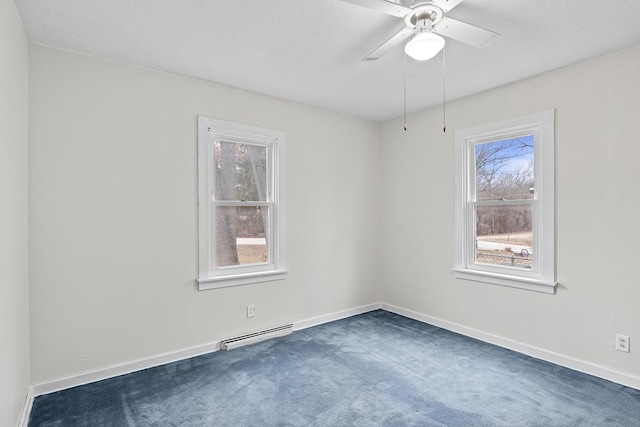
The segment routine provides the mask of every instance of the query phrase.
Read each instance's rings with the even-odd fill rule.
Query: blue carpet
[[[640,391],[586,375],[390,313],[380,310],[296,332],[290,335],[226,352],[222,351],[42,396],[35,399],[29,426],[520,426],[640,426]]]

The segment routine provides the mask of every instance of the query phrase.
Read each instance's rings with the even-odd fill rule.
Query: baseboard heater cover
[[[277,337],[288,335],[293,331],[293,324],[289,324],[282,326],[273,328],[253,333],[232,338],[221,341],[221,350],[231,350],[246,345]]]

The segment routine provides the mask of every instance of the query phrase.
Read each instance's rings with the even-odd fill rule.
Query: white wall
[[[208,343],[239,334],[378,302],[377,280],[370,267],[376,251],[371,230],[375,229],[378,124],[172,75],[34,45],[30,46],[30,211],[32,334],[32,381],[39,383]],[[289,278],[281,281],[198,292],[195,285],[197,255],[196,166],[196,116],[202,115],[282,130],[287,133],[287,165]],[[246,320],[246,304],[256,304],[256,318]]]
[[[27,174],[28,66],[27,41],[19,18],[12,0],[0,0],[0,199],[1,203],[0,214],[0,426],[17,425],[29,385],[29,337],[28,248]]]
[[[640,288],[637,274],[640,207],[640,148],[637,125],[640,114],[640,86],[637,79],[640,66],[640,46],[632,49],[573,66],[450,103],[447,110],[448,126],[446,134],[442,132],[442,109],[434,108],[409,118],[409,131],[403,133],[399,120],[383,125],[383,155],[388,172],[383,190],[384,259],[382,300],[413,311],[568,357],[640,378]],[[556,107],[556,165],[557,295],[550,295],[455,279],[450,269],[454,261],[454,135],[456,130],[490,123]],[[632,336],[630,354],[620,353],[613,348],[615,332]]]

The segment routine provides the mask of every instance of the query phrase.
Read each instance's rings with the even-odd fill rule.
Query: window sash
[[[518,201],[488,201],[468,202],[467,225],[467,232],[465,248],[466,252],[467,268],[475,270],[497,273],[503,273],[508,272],[515,275],[525,277],[535,278],[539,276],[540,269],[539,252],[539,234],[538,205],[537,200],[522,200]],[[531,269],[526,269],[508,266],[500,266],[476,262],[476,247],[475,242],[477,237],[476,218],[476,207],[492,207],[494,206],[530,206],[532,211],[532,243],[533,253]]]
[[[213,201],[211,206],[211,232],[212,230],[210,253],[211,273],[215,276],[217,271],[224,275],[229,274],[233,271],[250,272],[264,270],[265,268],[272,269],[276,269],[277,258],[275,255],[275,242],[273,230],[276,228],[274,222],[274,216],[275,204],[267,202],[219,202]],[[259,206],[267,208],[267,220],[264,228],[267,250],[267,261],[259,263],[230,265],[226,266],[218,266],[215,256],[217,252],[217,228],[215,224],[217,219],[217,209],[221,207],[257,207]]]
[[[256,139],[243,137],[227,137],[221,138],[217,135],[212,133],[210,135],[212,139],[211,144],[212,149],[216,143],[223,143],[240,144],[248,146],[265,148],[266,164],[265,177],[265,200],[257,200],[239,199],[229,200],[216,197],[216,190],[215,174],[211,173],[212,185],[212,200],[222,202],[222,201],[237,202],[249,202],[256,203],[273,201],[274,190],[273,161],[273,147],[274,141],[268,140],[257,141]],[[213,171],[216,162],[214,150],[211,150],[211,170]]]
[[[530,200],[532,197],[524,198],[516,198],[508,199],[495,197],[478,200],[477,196],[478,192],[476,187],[477,183],[477,148],[479,145],[488,144],[512,140],[524,139],[530,137],[533,139],[534,157],[533,173],[534,183],[538,176],[535,163],[536,155],[536,149],[539,137],[537,128],[526,128],[526,127],[502,134],[493,135],[489,137],[480,138],[469,140],[466,148],[468,155],[467,163],[469,166],[468,177],[469,181],[468,190],[468,201],[479,201],[522,200]],[[537,198],[535,191],[532,198]]]

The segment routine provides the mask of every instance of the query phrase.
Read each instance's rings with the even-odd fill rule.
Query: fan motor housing
[[[419,22],[427,19],[434,25],[441,21],[444,16],[444,13],[442,9],[430,3],[425,4],[419,4],[412,7],[413,13],[407,14],[404,19],[407,26],[412,27],[416,27]]]

